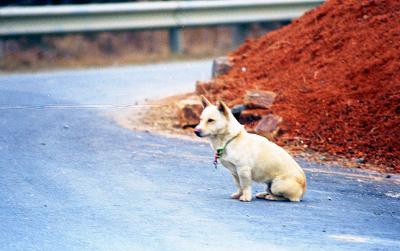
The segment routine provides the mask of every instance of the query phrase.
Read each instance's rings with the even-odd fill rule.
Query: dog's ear
[[[212,104],[211,103],[207,98],[206,98],[202,95],[199,97],[201,97],[201,101],[204,108]]]
[[[222,113],[223,113],[224,116],[228,118],[229,116],[229,110],[228,106],[223,102],[224,101],[218,100],[216,106],[217,106],[219,111]]]

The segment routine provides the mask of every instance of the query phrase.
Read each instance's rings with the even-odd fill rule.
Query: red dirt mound
[[[273,91],[278,94],[272,107],[273,113],[283,117],[281,136],[277,138],[278,143],[284,144],[295,139],[302,140],[307,147],[320,152],[327,152],[334,155],[355,158],[379,165],[389,172],[400,172],[400,0],[331,0],[311,11],[287,26],[267,34],[255,40],[249,40],[231,54],[234,65],[228,73],[197,89],[199,94],[204,94],[214,100],[219,98],[227,101],[230,106],[242,103],[245,91],[253,89]],[[266,109],[265,113],[272,112]]]

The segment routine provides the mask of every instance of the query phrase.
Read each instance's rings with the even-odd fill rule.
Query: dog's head
[[[194,131],[196,135],[200,137],[215,136],[220,134],[224,132],[228,128],[231,118],[231,114],[230,110],[227,106],[223,101],[217,101],[216,105],[211,104],[203,95],[201,98],[204,109],[200,117],[200,123],[196,126]]]

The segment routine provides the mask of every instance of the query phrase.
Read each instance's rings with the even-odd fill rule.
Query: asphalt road
[[[260,200],[244,203],[228,198],[235,187],[227,171],[222,168],[214,169],[212,165],[213,154],[207,144],[188,140],[168,138],[155,134],[130,131],[120,127],[106,114],[110,110],[117,112],[119,107],[142,102],[146,98],[154,98],[192,90],[196,79],[208,79],[210,70],[210,61],[200,61],[144,66],[25,74],[0,75],[0,250],[164,250],[400,250],[400,177],[392,174],[391,179],[377,173],[313,164],[300,159],[300,164],[305,168],[308,179],[308,191],[302,203],[274,202]],[[257,185],[254,192],[261,191],[263,186]]]

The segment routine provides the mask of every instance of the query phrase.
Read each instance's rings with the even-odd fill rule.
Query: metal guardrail
[[[289,20],[298,17],[308,10],[322,3],[324,0],[251,0],[245,1],[231,0],[215,1],[179,1],[157,2],[145,2],[110,4],[98,4],[28,7],[8,7],[0,8],[0,37],[20,35],[63,33],[118,30],[151,29],[169,28],[174,29],[186,27],[220,25]]]

